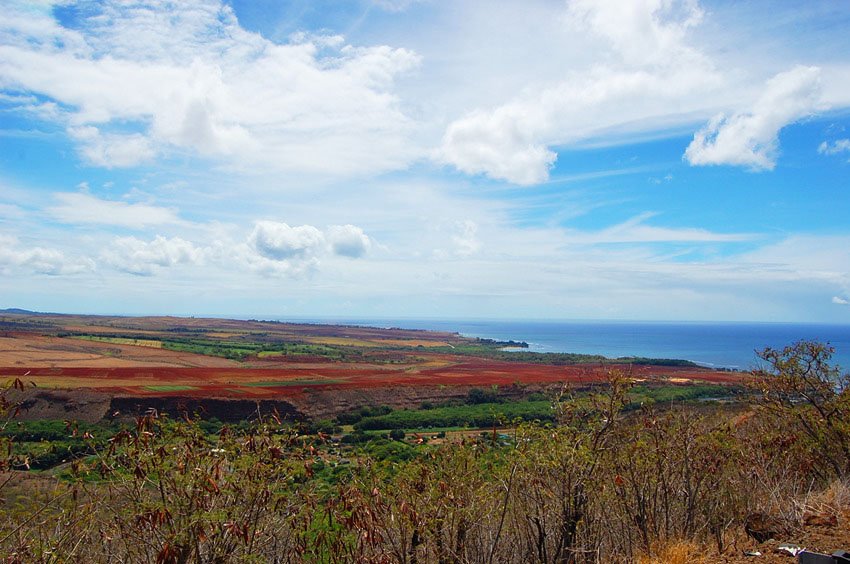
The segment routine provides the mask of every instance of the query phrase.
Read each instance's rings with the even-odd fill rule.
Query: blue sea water
[[[627,356],[685,359],[707,366],[740,369],[752,369],[759,361],[755,352],[768,346],[778,348],[803,339],[830,343],[836,349],[832,361],[850,371],[850,325],[794,323],[731,323],[683,322],[580,321],[507,321],[487,320],[471,321],[418,319],[289,319],[293,321],[304,321],[457,332],[465,336],[528,342],[530,352],[566,352],[603,355],[612,358]]]

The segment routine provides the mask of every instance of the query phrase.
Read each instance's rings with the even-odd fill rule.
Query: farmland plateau
[[[268,321],[163,317],[111,317],[18,313],[0,314],[0,379],[25,382],[23,418],[40,418],[57,412],[92,421],[102,419],[118,405],[142,411],[149,407],[174,409],[182,401],[228,420],[228,404],[241,414],[253,401],[296,417],[327,418],[371,403],[406,408],[465,397],[473,389],[486,388],[502,399],[521,399],[531,394],[555,391],[565,386],[586,387],[600,382],[614,369],[629,373],[629,377],[650,386],[732,385],[741,381],[740,373],[705,369],[685,361],[638,358],[609,359],[591,355],[505,352],[506,347],[522,351],[522,343],[466,338],[455,333],[333,325],[286,323]]]

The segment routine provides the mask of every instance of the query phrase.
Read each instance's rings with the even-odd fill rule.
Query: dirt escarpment
[[[22,420],[74,420],[92,423],[102,420],[107,416],[110,405],[111,398],[109,394],[80,390],[50,390],[30,388],[23,391],[15,390],[8,391],[7,399],[12,403],[19,406],[15,418]]]
[[[198,398],[174,396],[164,397],[113,397],[109,405],[110,416],[121,417],[135,417],[153,409],[160,413],[165,413],[172,417],[180,417],[185,414],[191,417],[199,417],[203,419],[217,419],[223,422],[237,422],[275,414],[283,420],[299,421],[307,418],[290,401],[274,400],[250,400],[211,398]]]
[[[23,391],[15,390],[8,393],[8,400],[19,407],[15,418],[19,420],[73,420],[92,423],[105,420],[131,419],[152,409],[176,418],[186,414],[207,419],[216,418],[225,422],[234,422],[257,418],[259,414],[266,416],[275,413],[282,419],[294,421],[308,418],[289,401],[273,400],[250,400],[170,396],[160,397],[126,397],[81,390],[56,390],[28,389]]]

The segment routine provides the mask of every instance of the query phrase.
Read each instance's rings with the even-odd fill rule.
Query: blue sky
[[[440,1],[432,0],[103,2],[0,0],[0,306],[70,312],[186,315],[697,320],[850,322],[850,6],[845,2],[698,2],[694,0]]]

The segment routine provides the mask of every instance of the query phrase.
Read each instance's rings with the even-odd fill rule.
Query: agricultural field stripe
[[[280,387],[306,385],[317,385],[342,383],[346,380],[336,379],[314,379],[310,380],[304,379],[299,380],[273,381],[249,382],[240,384],[241,386],[252,387]]]

